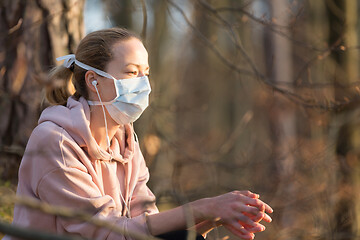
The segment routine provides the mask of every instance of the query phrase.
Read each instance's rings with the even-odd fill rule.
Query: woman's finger
[[[238,195],[242,195],[254,200],[258,200],[260,201],[255,201],[257,207],[262,211],[269,212],[267,213],[272,213],[273,211],[273,209],[267,204],[259,199],[260,195],[247,190],[248,191],[234,191],[232,192]]]
[[[239,204],[235,207],[235,210],[239,211],[243,213],[248,213],[246,214],[247,216],[251,215],[256,216],[260,214],[258,213],[262,213],[258,208],[253,206],[247,205],[241,203],[237,203]]]
[[[255,222],[259,222],[265,217],[265,213],[263,212],[258,212],[258,214],[257,215],[253,215],[245,212],[242,213],[247,216],[251,219],[251,220]]]
[[[273,213],[273,210],[268,204],[264,203],[265,205],[265,212],[269,213]]]
[[[271,213],[273,212],[273,210],[270,206],[259,199],[248,198],[244,198],[243,201],[248,205],[250,205],[256,207],[261,211]]]
[[[266,227],[263,225],[259,223],[257,223],[257,226],[253,227],[255,226],[251,226],[247,224],[243,223],[240,221],[238,222],[248,231],[252,233],[260,232],[265,231]]]
[[[267,214],[264,212],[260,212],[256,215],[255,216],[250,214],[246,212],[244,212],[242,213],[251,219],[251,220],[255,222],[259,222],[263,220],[269,223],[272,222],[272,218]]]
[[[272,222],[272,219],[268,214],[264,213],[264,215],[263,220],[269,223]]]
[[[252,198],[256,199],[259,198],[259,194],[253,193],[252,192],[247,190],[248,191],[237,191],[239,194]]]
[[[236,222],[234,222],[230,224],[231,223],[229,223],[222,225],[232,233],[237,236],[243,239],[250,240],[254,239],[255,235],[247,230],[242,226],[238,223]]]
[[[251,219],[250,217],[245,215],[246,214],[240,213],[234,215],[235,219],[243,224],[250,225],[248,226],[254,227],[258,227],[259,224]]]

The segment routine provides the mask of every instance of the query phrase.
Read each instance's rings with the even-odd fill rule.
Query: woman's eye
[[[129,74],[136,75],[137,75],[137,71],[128,71],[127,73]]]

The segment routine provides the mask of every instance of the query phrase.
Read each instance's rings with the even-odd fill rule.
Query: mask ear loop
[[[96,80],[92,82],[93,87],[94,86],[98,96],[100,102],[102,107],[104,117],[105,127],[106,134],[107,146],[107,150],[111,149],[110,148],[110,141],[108,132],[107,123],[106,115],[104,105],[102,101],[98,90],[96,84],[97,86],[97,82]]]
[[[139,143],[138,137],[135,131],[134,126],[132,121],[131,123],[130,123],[133,129],[133,131],[135,139],[136,142]]]

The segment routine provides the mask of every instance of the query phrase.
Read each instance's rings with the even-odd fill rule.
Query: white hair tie
[[[65,60],[63,64],[64,67],[69,68],[70,68],[72,64],[76,61],[75,54],[68,54],[70,55],[66,55],[61,57],[56,58],[57,61]]]

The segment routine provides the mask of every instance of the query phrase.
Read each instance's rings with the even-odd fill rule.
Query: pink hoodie
[[[117,223],[122,229],[150,235],[149,234],[144,213],[155,214],[158,210],[154,203],[155,197],[146,185],[149,178],[149,173],[138,144],[134,139],[134,133],[131,125],[126,125],[118,130],[112,140],[110,153],[101,150],[92,135],[89,128],[90,110],[86,100],[82,97],[77,101],[70,97],[66,106],[53,106],[44,110],[39,120],[39,124],[34,130],[29,140],[20,168],[17,195],[31,197],[53,205],[85,210],[92,213],[95,217],[110,220]],[[13,224],[58,233],[65,233],[78,234],[86,238],[99,239],[131,239],[131,237],[118,235],[105,228],[99,228],[87,223],[67,220],[60,217],[49,215],[20,206],[15,206]],[[125,217],[128,213],[122,198],[126,199],[131,218]],[[3,239],[9,240],[14,238],[7,236]]]

